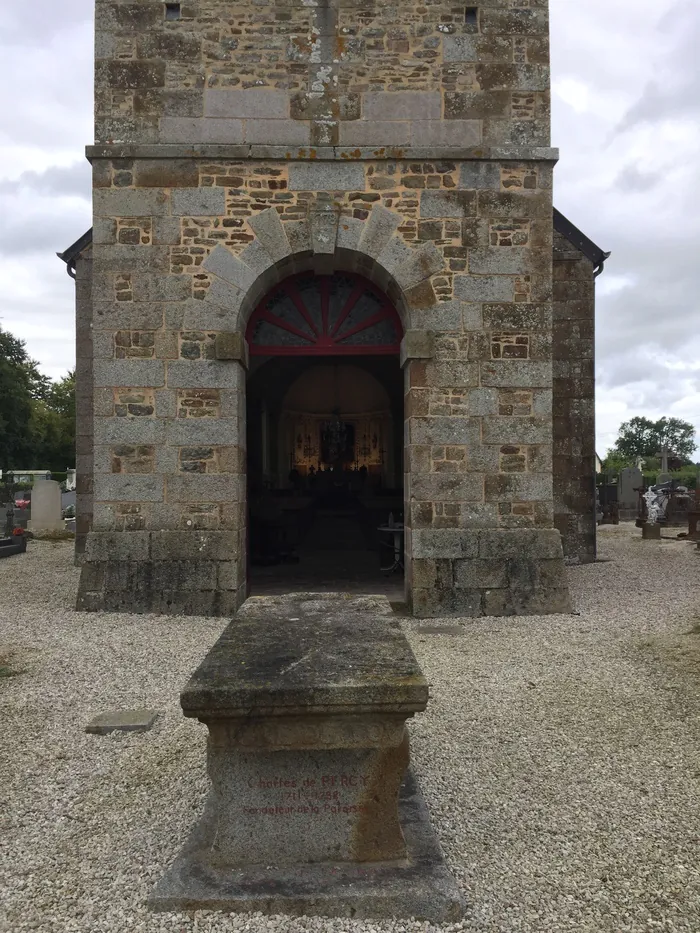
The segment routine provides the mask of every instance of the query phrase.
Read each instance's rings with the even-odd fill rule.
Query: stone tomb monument
[[[210,792],[202,818],[185,847],[151,898],[151,906],[160,910],[211,909],[352,917],[413,917],[440,922],[461,916],[461,902],[455,883],[447,871],[418,786],[410,770],[406,719],[426,709],[429,687],[385,597],[299,594],[292,596],[250,598],[197,669],[181,695],[183,712],[207,724]]]
[[[42,480],[35,483],[32,488],[31,499],[31,519],[28,525],[28,530],[34,532],[54,532],[63,530],[61,499],[61,490],[58,482],[51,480]]]

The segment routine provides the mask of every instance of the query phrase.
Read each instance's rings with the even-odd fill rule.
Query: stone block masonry
[[[554,441],[553,454],[555,525],[562,535],[565,557],[570,563],[590,563],[596,559],[595,420],[595,289],[593,264],[560,233],[556,233],[554,241],[553,292],[553,343]]]
[[[351,5],[292,2],[284,4],[221,0],[182,3],[179,19],[167,19],[159,0],[143,0],[139,4],[98,2],[96,21],[96,141],[102,143],[257,144],[283,146],[436,146],[549,145],[549,45],[547,3],[527,4],[514,8],[510,0],[492,0],[480,6],[477,27],[466,22],[465,8],[445,2]]]
[[[296,271],[355,271],[371,279],[398,308],[404,327],[407,595],[416,616],[565,611],[567,594],[553,567],[563,559],[553,523],[552,464],[552,174],[556,153],[549,148],[548,31],[546,4],[515,8],[505,0],[480,5],[476,26],[448,2],[357,7],[205,0],[181,3],[179,19],[166,19],[160,1],[97,3],[96,145],[90,149],[95,190],[92,292],[94,508],[79,601],[84,608],[229,614],[246,596],[245,327],[254,306],[275,283]],[[504,564],[496,586],[487,566],[500,555]]]

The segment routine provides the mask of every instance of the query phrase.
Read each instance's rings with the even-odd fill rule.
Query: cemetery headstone
[[[636,467],[628,467],[621,470],[618,481],[618,499],[621,518],[625,520],[631,520],[636,519],[639,502],[639,496],[637,490],[643,487],[644,483],[644,479],[642,471]]]
[[[63,527],[61,503],[61,491],[58,482],[51,480],[43,480],[33,485],[31,500],[31,518],[27,528],[34,533],[45,532],[62,531]]]

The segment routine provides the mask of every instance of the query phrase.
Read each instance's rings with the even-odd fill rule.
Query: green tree
[[[62,472],[75,465],[75,374],[71,371],[66,377],[45,387],[40,396],[33,399],[30,429],[33,441],[33,453],[35,462],[53,471]]]
[[[647,418],[638,416],[631,419],[620,426],[617,440],[613,449],[609,452],[609,456],[624,458],[629,461],[639,457],[656,457],[663,446],[682,459],[689,460],[696,448],[695,437],[695,429],[692,424],[677,418],[662,418],[654,422]]]
[[[75,375],[71,373],[56,382],[52,382],[40,372],[35,361],[29,357],[24,342],[0,328],[0,469],[48,469],[61,472],[75,464]]]
[[[31,428],[32,402],[48,391],[49,380],[40,374],[36,364],[27,354],[24,342],[0,328],[0,469],[25,468],[33,454],[33,437]]]

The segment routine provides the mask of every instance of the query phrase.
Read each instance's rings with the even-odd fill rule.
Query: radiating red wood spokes
[[[402,330],[397,312],[382,293],[362,277],[353,274],[339,273],[332,276],[317,276],[310,273],[304,273],[285,280],[268,294],[252,315],[246,333],[251,353],[255,355],[312,355],[387,354],[398,353]]]

